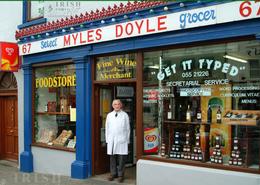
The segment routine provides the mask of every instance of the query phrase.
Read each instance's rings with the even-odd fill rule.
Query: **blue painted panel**
[[[89,164],[87,164],[88,170],[88,177],[90,177],[92,173],[92,123],[92,116],[91,118],[92,112],[91,106],[92,102],[92,89],[91,68],[92,70],[91,65],[90,57],[88,57],[87,66],[87,72],[85,81],[87,89],[86,94],[86,103],[87,101],[86,110],[86,148],[86,159]]]
[[[92,142],[91,111],[91,91],[92,93],[91,68],[90,57],[86,57],[85,61],[76,61],[77,88],[76,105],[77,103],[77,125],[76,130],[77,134],[76,155],[76,160],[73,162],[71,170],[71,178],[83,179],[91,176],[92,172]]]
[[[20,171],[25,172],[33,172],[33,156],[31,151],[32,137],[32,92],[32,70],[30,65],[25,65],[24,67],[23,65],[24,73],[24,151],[21,153],[20,158]]]

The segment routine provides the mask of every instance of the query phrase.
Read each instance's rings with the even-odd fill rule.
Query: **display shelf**
[[[68,112],[36,112],[36,114],[41,115],[70,115],[70,113]]]
[[[244,110],[228,110],[223,118],[223,120],[226,124],[235,125],[253,126],[255,126],[259,125],[260,119],[260,111]]]
[[[177,124],[187,124],[202,125],[209,125],[213,123],[203,122],[190,122],[182,121],[168,120],[164,120],[164,122],[170,124],[170,123]]]
[[[40,147],[45,148],[53,149],[58,150],[71,152],[75,152],[77,150],[75,148],[71,148],[60,146],[49,145],[44,143],[32,143],[32,146]]]

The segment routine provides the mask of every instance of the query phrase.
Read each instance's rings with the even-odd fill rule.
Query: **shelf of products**
[[[76,83],[75,66],[72,64],[68,64],[64,65],[54,66],[40,67],[35,69],[35,85],[34,92],[35,90],[34,105],[35,110],[34,113],[34,143],[38,146],[46,147],[51,148],[55,148],[67,150],[68,149],[75,149],[76,143],[76,120],[71,118],[74,117],[74,113],[72,113],[72,109],[75,113],[76,101]]]

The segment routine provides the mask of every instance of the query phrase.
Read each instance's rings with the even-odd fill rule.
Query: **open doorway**
[[[128,114],[130,121],[130,127],[131,131],[130,138],[130,144],[128,145],[128,149],[129,153],[127,157],[126,166],[125,177],[125,181],[130,183],[135,181],[135,175],[136,153],[136,136],[135,132],[136,124],[136,90],[135,83],[109,83],[105,84],[98,84],[94,85],[93,119],[93,167],[93,175],[101,175],[100,178],[106,178],[109,171],[109,157],[107,154],[107,149],[105,139],[105,127],[106,117],[108,113],[112,111],[112,103],[113,99],[120,99],[123,104],[123,110]]]

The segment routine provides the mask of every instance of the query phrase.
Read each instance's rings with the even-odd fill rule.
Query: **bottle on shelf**
[[[64,106],[65,105],[61,104],[61,112],[64,112]]]
[[[220,143],[221,143],[221,138],[220,136],[216,136],[215,139],[215,146],[213,148],[213,152],[211,156],[210,155],[210,159],[211,163],[216,163],[223,164],[223,158],[222,151]]]
[[[178,121],[182,121],[182,105],[180,103],[178,110],[177,119]]]
[[[44,111],[47,112],[48,112],[48,105],[46,104],[44,108]]]
[[[207,122],[210,123],[212,122],[212,110],[210,105],[208,106],[207,115]]]
[[[233,142],[233,150],[231,151],[231,155],[229,161],[229,165],[241,166],[243,165],[243,161],[242,154],[239,148],[238,138],[236,137],[234,137]]]
[[[198,108],[196,116],[197,120],[197,122],[201,122],[202,118],[201,110],[202,109]]]
[[[192,113],[190,107],[190,106],[189,104],[186,112],[186,120],[187,122],[191,122],[191,117]]]
[[[221,123],[221,110],[220,105],[219,107],[216,114],[216,121],[217,123]]]

